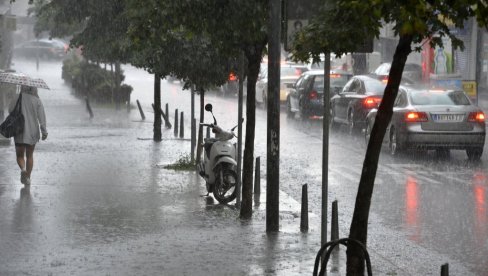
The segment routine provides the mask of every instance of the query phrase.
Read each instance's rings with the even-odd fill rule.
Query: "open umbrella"
[[[3,83],[8,83],[12,84],[28,86],[33,87],[48,89],[50,89],[46,83],[45,82],[45,81],[39,78],[32,78],[24,74],[18,73],[0,73],[0,82]]]

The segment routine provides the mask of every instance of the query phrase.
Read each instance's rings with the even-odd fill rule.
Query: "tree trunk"
[[[116,106],[116,110],[118,110],[120,109],[121,99],[120,82],[121,84],[120,76],[121,78],[121,65],[119,61],[115,62],[115,96]]]
[[[411,51],[412,36],[401,36],[395,52],[384,95],[377,114],[373,127],[370,140],[368,144],[357,194],[353,216],[350,228],[349,238],[357,240],[366,245],[367,241],[367,236],[369,213],[379,157],[383,139],[385,135],[387,127],[391,119],[393,111],[393,105],[398,92],[403,71],[407,58]],[[349,244],[347,251],[347,276],[364,275],[364,256],[359,246]]]
[[[252,216],[252,196],[253,176],[254,154],[255,124],[255,111],[256,107],[255,100],[256,83],[260,68],[261,58],[265,43],[251,47],[251,51],[245,51],[246,57],[248,61],[248,78],[247,89],[246,112],[246,129],[245,146],[243,160],[242,183],[242,199],[240,213],[240,219],[250,219]]]
[[[203,141],[203,126],[199,125],[198,129],[198,135],[197,150],[197,154],[196,161],[198,164],[201,160],[201,158],[203,147],[202,148]],[[204,123],[204,104],[205,106],[204,99],[204,89],[202,88],[200,88],[200,120],[199,118],[200,123]]]
[[[153,140],[158,142],[162,140],[162,136],[161,129],[162,125],[161,112],[160,113],[161,107],[161,77],[157,72],[154,76],[154,123]]]

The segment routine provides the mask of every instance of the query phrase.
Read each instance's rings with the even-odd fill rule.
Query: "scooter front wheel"
[[[222,204],[226,204],[232,201],[236,198],[237,176],[236,171],[232,169],[232,166],[228,165],[223,165],[218,167],[215,174],[217,175],[216,179],[213,192],[215,198]]]

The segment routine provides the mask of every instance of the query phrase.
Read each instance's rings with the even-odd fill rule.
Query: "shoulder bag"
[[[4,137],[9,138],[17,135],[18,134],[22,133],[24,129],[24,121],[25,123],[24,117],[22,113],[22,105],[21,107],[22,99],[22,93],[21,93],[12,112],[8,115],[4,122],[0,125],[0,132]]]

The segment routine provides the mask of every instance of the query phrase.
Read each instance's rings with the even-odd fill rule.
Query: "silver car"
[[[470,160],[479,160],[482,156],[485,139],[485,115],[477,106],[473,105],[463,91],[453,90],[422,90],[407,89],[400,90],[394,104],[393,115],[383,142],[387,144],[391,154],[395,155],[408,149],[422,149],[427,150],[434,149],[440,154],[448,155],[451,149],[466,150],[467,155]],[[378,109],[373,109],[368,113],[365,134],[366,142],[369,139],[376,115]]]

